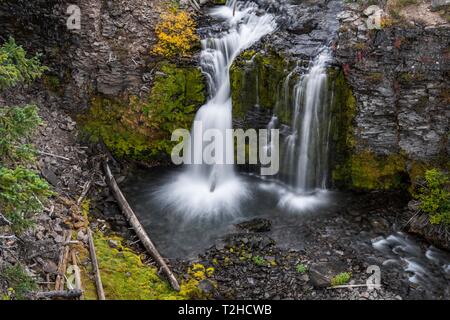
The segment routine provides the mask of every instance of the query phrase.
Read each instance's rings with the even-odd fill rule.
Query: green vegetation
[[[383,73],[379,72],[372,72],[367,76],[367,80],[372,83],[378,83],[382,81],[384,77]]]
[[[36,172],[22,167],[17,167],[13,169],[2,167],[0,170],[0,209],[5,216],[12,224],[13,231],[18,232],[22,232],[32,225],[32,221],[29,219],[32,214],[43,209],[42,203],[52,194],[46,181],[42,180]]]
[[[21,82],[30,82],[41,76],[43,72],[47,70],[47,68],[41,65],[39,61],[39,55],[29,58],[26,57],[26,51],[20,46],[18,46],[13,38],[9,38],[9,40],[0,47],[0,89],[4,89],[12,87]]]
[[[297,264],[296,267],[296,271],[299,273],[305,273],[307,271],[307,267],[303,264],[299,263],[301,264]]]
[[[430,169],[425,172],[425,185],[422,186],[416,196],[420,203],[420,209],[430,216],[430,222],[433,224],[439,224],[450,225],[450,181],[448,173],[443,172],[437,169]]]
[[[258,266],[262,266],[267,264],[266,260],[263,257],[259,256],[253,256],[252,259],[253,263],[257,265]]]
[[[32,147],[28,144],[22,142],[26,139],[30,137],[36,128],[41,122],[39,115],[38,117],[37,107],[33,105],[27,105],[22,107],[3,107],[0,110],[0,157],[3,161],[7,160],[33,160],[34,153]]]
[[[399,82],[405,85],[411,85],[418,81],[420,81],[424,80],[424,75],[419,72],[401,72],[403,73],[399,73],[398,78]]]
[[[10,227],[14,232],[21,233],[32,225],[32,215],[43,209],[43,203],[52,194],[46,181],[40,178],[37,172],[28,168],[34,161],[35,150],[29,143],[29,139],[41,121],[37,111],[37,107],[32,105],[10,107],[4,105],[0,110],[0,214],[10,223]],[[39,77],[46,68],[39,64],[38,56],[28,59],[23,48],[17,45],[13,39],[9,39],[0,49],[0,88],[5,89],[21,82],[29,82]]]
[[[348,283],[350,281],[351,277],[351,273],[347,272],[344,272],[337,275],[331,279],[331,286],[335,286],[344,285]]]
[[[336,167],[335,171],[340,172],[342,166],[344,166],[349,160],[355,146],[354,131],[354,127],[353,123],[357,110],[356,100],[350,87],[347,82],[343,71],[339,69],[331,68],[328,71],[329,87],[333,89],[334,94],[333,99],[331,102],[331,110],[333,119],[330,136],[335,147],[334,160]],[[344,187],[344,182],[341,178],[348,179],[343,175],[338,177],[334,172],[333,176],[335,184],[340,187]]]
[[[364,190],[379,190],[400,189],[405,187],[406,165],[405,156],[393,154],[386,157],[377,156],[368,150],[351,155],[348,161],[343,165],[338,165],[333,172],[333,180],[349,189]]]
[[[204,294],[198,287],[199,282],[213,275],[214,268],[206,268],[200,264],[195,264],[190,267],[188,271],[188,277],[179,284],[181,288],[179,292],[174,291],[167,282],[158,276],[158,270],[156,267],[143,264],[141,257],[133,251],[122,245],[122,238],[114,236],[106,236],[99,232],[94,233],[94,240],[106,298],[110,300],[168,300],[195,299],[208,298]],[[88,275],[91,271],[92,266],[89,263],[82,273],[85,290],[85,298],[89,300],[97,300],[95,284]],[[89,254],[86,249],[82,253],[82,260],[86,259]],[[109,244],[109,243],[112,239],[118,246],[113,248]]]
[[[206,90],[203,76],[198,68],[190,67],[180,67],[163,61],[156,67],[159,71],[156,76],[148,100],[141,100],[136,97],[132,97],[126,100],[110,99],[99,97],[93,97],[89,113],[79,118],[87,134],[95,141],[101,139],[111,151],[120,157],[126,157],[139,160],[147,160],[164,153],[169,155],[174,144],[170,141],[172,130],[179,128],[189,129],[193,120],[196,110],[206,101],[205,90]]]
[[[9,287],[8,291],[9,295],[5,295],[3,299],[11,299],[11,297],[18,300],[23,300],[27,298],[26,295],[31,292],[37,290],[37,285],[34,279],[28,275],[24,269],[21,265],[18,264],[14,266],[8,266],[3,269],[0,273],[0,277],[4,279],[7,283]]]
[[[249,109],[257,105],[262,108],[271,109],[278,108],[280,112],[280,120],[284,123],[290,123],[291,108],[288,106],[280,106],[276,104],[287,102],[281,96],[280,91],[282,84],[288,73],[290,62],[277,53],[270,50],[265,53],[257,53],[253,50],[246,50],[239,56],[233,64],[230,70],[230,76],[233,106],[233,117],[238,118],[243,118]]]

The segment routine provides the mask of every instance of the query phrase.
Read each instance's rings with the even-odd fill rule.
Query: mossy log
[[[97,295],[99,300],[106,300],[101,278],[97,259],[94,242],[93,239],[92,232],[89,227],[87,230],[89,241],[89,246],[92,265],[95,276],[95,280],[97,291]]]
[[[128,221],[133,228],[142,243],[148,252],[161,268],[164,273],[169,281],[171,285],[174,290],[179,291],[180,287],[176,278],[158,251],[146,232],[133,211],[120,189],[106,161],[104,163],[104,168],[108,184],[112,191],[122,210]]]

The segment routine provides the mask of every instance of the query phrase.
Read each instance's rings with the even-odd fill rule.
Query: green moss
[[[279,54],[271,50],[261,53],[257,53],[252,50],[246,50],[238,57],[231,67],[230,72],[231,89],[233,105],[233,118],[244,118],[251,107],[258,106],[263,108],[272,110],[285,100],[281,98],[281,90],[283,82],[286,78],[291,63]],[[289,115],[285,112],[281,112],[280,119],[283,123],[290,123],[290,108],[285,107],[281,111],[289,111]]]
[[[106,298],[109,300],[167,300],[198,299],[207,298],[198,287],[199,282],[213,275],[214,268],[207,268],[200,264],[194,264],[188,271],[186,279],[180,282],[181,288],[179,292],[174,291],[167,282],[158,275],[158,268],[143,264],[141,257],[133,251],[122,245],[122,238],[115,236],[106,236],[99,232],[94,234],[94,240],[99,267]],[[84,293],[85,299],[89,300],[93,300],[97,299],[95,285],[89,276],[92,269],[90,263],[85,263],[86,267],[82,273],[83,277]],[[111,248],[108,243],[111,239],[120,244],[115,248]],[[85,251],[82,255],[86,259],[89,253]]]
[[[96,142],[102,140],[109,149],[116,155],[120,157],[141,158],[147,157],[150,152],[151,148],[150,134],[146,135],[144,129],[149,128],[143,123],[138,124],[140,130],[136,130],[127,120],[130,113],[134,113],[130,106],[130,100],[111,99],[100,97],[94,97],[90,103],[90,108],[87,114],[80,116],[79,120],[83,129],[89,136],[92,141]],[[139,111],[132,117],[139,120]]]
[[[257,51],[253,50],[248,49],[241,53],[240,58],[247,61],[252,59],[256,54],[256,52]]]
[[[348,272],[344,272],[337,275],[331,279],[331,284],[334,288],[334,286],[344,285],[346,284],[350,281],[351,277],[351,273]]]
[[[328,72],[329,89],[330,87],[333,93],[330,96],[332,100],[331,102],[332,123],[330,135],[332,142],[333,149],[332,154],[333,157],[332,162],[335,168],[341,168],[342,166],[346,166],[355,147],[354,130],[353,122],[356,115],[357,109],[356,100],[342,70],[334,68],[330,68]],[[339,187],[344,187],[340,179],[334,179],[334,184]]]
[[[333,179],[343,185],[346,189],[367,190],[381,190],[400,189],[406,187],[406,160],[404,156],[395,154],[383,157],[375,155],[367,150],[352,155],[346,164],[337,166],[333,173]]]
[[[157,66],[158,71],[148,99],[142,100],[133,96],[121,99],[113,99],[101,97],[95,97],[91,100],[89,112],[79,118],[84,130],[94,142],[101,139],[105,144],[115,155],[139,160],[148,160],[158,156],[170,154],[174,143],[170,141],[173,129],[182,128],[189,129],[196,111],[205,101],[205,83],[201,72],[198,68],[190,67],[178,67],[167,62],[163,62]]]
[[[267,264],[267,262],[263,257],[259,256],[253,256],[252,259],[253,263],[258,266],[263,266]]]
[[[424,80],[425,76],[422,73],[418,72],[402,72],[398,74],[397,78],[401,84],[408,85],[414,84],[414,82],[420,81]]]
[[[381,82],[383,79],[384,78],[384,74],[380,72],[372,72],[367,76],[367,80],[370,82],[375,84]]]
[[[377,156],[367,149],[359,152],[355,152],[355,148],[354,127],[353,123],[357,110],[357,102],[348,84],[342,71],[338,69],[330,69],[328,73],[330,85],[333,89],[334,96],[332,103],[333,122],[331,132],[334,148],[333,153],[334,157],[333,161],[334,167],[332,173],[333,182],[335,186],[342,189],[363,190],[380,190],[397,189],[405,187],[406,165],[406,156],[394,154],[387,156]],[[383,75],[374,74],[373,78],[378,80]]]

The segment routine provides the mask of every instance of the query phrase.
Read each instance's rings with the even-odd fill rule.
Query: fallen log
[[[82,290],[81,273],[80,269],[78,266],[76,253],[76,249],[74,249],[71,251],[72,263],[74,271],[75,283],[75,289],[77,289]],[[80,297],[81,301],[83,298],[83,293]]]
[[[60,291],[64,289],[64,277],[67,267],[67,261],[69,257],[69,253],[70,249],[69,245],[66,243],[70,242],[71,236],[71,232],[66,230],[65,235],[65,243],[62,249],[60,254],[58,268],[58,272],[55,283],[55,291]]]
[[[373,288],[381,288],[381,285],[379,284],[355,284],[351,285],[339,285],[325,288],[328,290],[333,289],[337,289],[354,288],[362,287]]]
[[[105,160],[104,164],[104,168],[108,184],[112,191],[122,210],[128,221],[133,228],[137,235],[148,252],[161,268],[164,273],[168,279],[171,285],[174,290],[179,291],[180,287],[176,278],[158,251],[141,224],[120,189],[115,179],[112,174],[108,164]]]
[[[72,160],[66,157],[50,153],[42,151],[39,150],[38,152],[37,150],[38,154],[52,157],[59,159],[60,159],[67,161],[71,161]]]
[[[77,205],[79,205],[81,204],[83,200],[86,196],[89,191],[92,184],[92,181],[90,180],[84,185],[83,190],[78,200],[77,201]]]
[[[73,299],[81,297],[82,293],[82,290],[74,289],[75,290],[62,291],[64,290],[41,292],[30,293],[29,296],[30,299],[37,299],[35,300],[44,299],[52,299],[56,298],[67,299]]]
[[[95,279],[97,291],[98,299],[101,300],[106,300],[104,292],[100,274],[98,263],[96,255],[94,242],[93,241],[92,232],[89,227],[87,230],[89,240],[89,244],[91,260],[93,266],[93,270],[95,275]]]

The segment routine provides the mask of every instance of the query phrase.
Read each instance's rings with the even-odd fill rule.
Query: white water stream
[[[243,51],[271,32],[276,28],[276,23],[273,15],[259,13],[257,5],[252,2],[239,2],[234,10],[236,0],[229,0],[225,6],[220,6],[213,9],[210,14],[216,18],[224,20],[230,29],[221,38],[210,38],[202,40],[201,67],[207,78],[210,95],[209,101],[197,111],[193,128],[191,132],[191,146],[184,156],[188,160],[193,164],[187,165],[184,171],[175,177],[173,181],[162,187],[158,194],[160,201],[170,207],[179,211],[188,216],[214,215],[216,213],[234,213],[238,211],[241,200],[248,195],[246,187],[235,173],[234,165],[226,164],[202,164],[202,157],[208,143],[204,143],[203,138],[204,131],[210,129],[218,130],[225,139],[227,134],[232,134],[226,129],[232,129],[232,108],[229,70],[235,58]],[[217,154],[224,159],[219,163],[226,163],[225,158],[228,154],[234,155],[234,145],[229,137],[223,145],[223,150],[215,150],[217,159]]]

